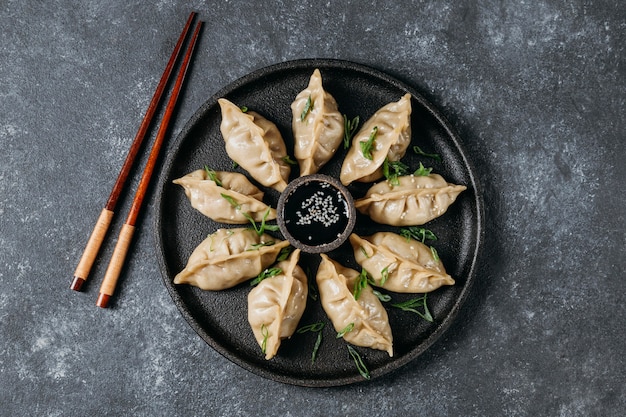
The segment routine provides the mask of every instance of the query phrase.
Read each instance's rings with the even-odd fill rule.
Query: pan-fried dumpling
[[[399,161],[404,155],[411,140],[411,95],[407,93],[399,101],[390,103],[379,109],[373,116],[368,119],[354,137],[350,148],[345,158],[341,169],[340,180],[344,185],[348,185],[354,181],[365,182],[375,181],[383,176],[382,167],[386,158],[391,162]],[[370,150],[364,152],[363,146],[368,143],[372,144]]]
[[[425,293],[433,291],[444,285],[452,285],[456,282],[451,276],[447,274],[441,261],[434,258],[432,250],[424,244],[414,239],[408,239],[392,232],[379,232],[369,237],[362,238],[353,233],[350,238],[355,258],[359,265],[369,273],[373,280],[373,284],[391,291],[402,293]]]
[[[296,249],[287,260],[279,262],[273,267],[281,269],[280,274],[264,279],[248,293],[248,320],[255,337],[265,354],[265,358],[269,360],[276,355],[282,340],[291,337],[295,331],[305,309],[308,292],[307,278],[305,272],[298,265],[300,250]]]
[[[462,191],[467,190],[465,186],[448,183],[444,178],[436,174],[431,174],[427,176],[416,176],[412,175],[402,176],[398,178],[399,185],[392,185],[386,180],[371,187],[364,197],[355,201],[355,207],[362,213],[368,215],[373,220],[378,223],[396,226],[402,226],[421,225],[445,213],[448,208]]]
[[[289,164],[285,160],[287,153],[284,141],[276,125],[259,114],[252,111],[244,112],[233,103],[221,97],[218,101],[221,108],[222,118],[220,129],[225,142],[227,153],[232,160],[248,171],[251,176],[261,184],[275,189],[281,192],[286,188],[291,169]]]
[[[235,228],[231,229],[220,229],[206,238],[192,253],[185,268],[174,278],[174,284],[190,284],[205,290],[221,290],[233,287],[260,274],[263,270],[275,262],[282,248],[288,246],[289,242],[276,239],[266,234],[258,235],[254,230],[246,228]]]
[[[264,193],[250,182],[244,174],[221,171],[214,171],[211,179],[207,170],[196,170],[172,182],[182,186],[193,207],[206,216],[217,222],[232,224],[246,224],[249,220],[244,216],[244,212],[248,214],[256,221],[276,219],[276,211],[262,201]],[[236,208],[230,201],[236,202],[240,207]]]
[[[311,77],[307,88],[300,92],[291,105],[292,113],[292,127],[295,141],[294,154],[299,163],[301,176],[314,174],[332,158],[342,141],[344,133],[343,115],[339,112],[335,99],[323,89],[320,71],[316,68]]]
[[[341,332],[353,328],[342,336],[347,342],[357,346],[367,347],[388,352],[389,356],[393,356],[393,340],[386,310],[369,285],[363,288],[357,300],[354,295],[354,288],[359,278],[359,272],[349,268],[344,267],[324,254],[320,254],[322,259],[317,272],[316,279],[322,306],[337,332]]]

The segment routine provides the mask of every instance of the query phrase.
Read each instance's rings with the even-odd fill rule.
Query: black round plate
[[[205,217],[191,207],[181,187],[171,184],[173,180],[207,165],[216,170],[240,171],[227,156],[219,127],[222,119],[217,99],[224,96],[236,104],[257,111],[278,125],[289,150],[293,148],[290,104],[298,93],[305,88],[314,69],[320,68],[325,90],[335,96],[341,112],[351,119],[358,115],[363,123],[379,108],[409,92],[412,96],[412,144],[442,157],[442,162],[415,154],[411,147],[402,161],[414,170],[422,163],[451,182],[468,186],[444,215],[425,225],[440,238],[432,244],[437,250],[447,270],[456,279],[456,285],[442,288],[428,295],[427,300],[434,322],[427,322],[415,314],[386,305],[393,334],[394,355],[391,359],[385,352],[356,347],[373,379],[401,367],[421,354],[448,328],[468,294],[474,276],[483,234],[483,205],[477,181],[456,134],[438,110],[411,87],[379,71],[350,62],[334,60],[298,60],[275,65],[253,72],[219,91],[200,108],[182,130],[166,160],[158,185],[155,224],[157,255],[165,284],[179,310],[194,330],[212,347],[229,360],[254,373],[280,382],[304,386],[336,386],[363,381],[343,339],[338,339],[318,300],[309,298],[300,326],[324,320],[323,338],[316,360],[312,363],[311,356],[317,335],[312,333],[297,334],[283,341],[276,357],[266,361],[247,322],[247,296],[251,287],[246,283],[231,289],[218,292],[204,291],[188,285],[173,285],[173,278],[185,265],[192,251],[206,236],[221,227],[233,227],[219,224]],[[378,225],[359,214],[354,231],[363,237],[384,229],[399,232],[398,228]],[[346,243],[328,255],[343,264],[358,270],[350,245]],[[342,148],[320,172],[338,178],[345,152]],[[313,283],[320,255],[302,254],[301,263]],[[356,184],[348,187],[356,199],[363,195],[371,184]],[[280,194],[266,189],[265,201],[275,207]],[[415,295],[390,293],[394,303],[414,299]],[[298,176],[297,165],[292,171],[292,179]]]

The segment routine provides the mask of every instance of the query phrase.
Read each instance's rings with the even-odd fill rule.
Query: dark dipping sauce
[[[321,175],[311,175],[313,176],[302,177],[291,183],[281,196],[278,207],[278,221],[282,232],[293,245],[307,252],[318,253],[334,249],[346,240],[354,225],[354,207],[352,198],[346,189],[333,178]]]

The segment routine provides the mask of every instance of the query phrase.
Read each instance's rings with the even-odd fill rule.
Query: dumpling
[[[244,216],[244,212],[248,214],[256,221],[276,219],[276,211],[262,201],[264,193],[250,182],[244,174],[221,171],[215,171],[213,179],[209,178],[207,170],[196,170],[172,182],[182,186],[193,207],[206,216],[217,222],[232,224],[246,224],[249,220]],[[231,201],[237,203],[239,207],[234,207]]]
[[[291,337],[294,333],[306,307],[308,288],[306,274],[298,264],[300,254],[300,250],[296,249],[287,260],[279,262],[274,266],[282,271],[277,275],[264,279],[248,293],[248,320],[255,337],[265,354],[265,358],[269,360],[276,355],[282,340]]]
[[[220,229],[206,238],[192,253],[185,268],[174,277],[174,284],[189,284],[205,290],[221,290],[233,287],[260,274],[263,270],[275,262],[282,248],[289,245],[289,241],[282,241],[266,234],[258,235],[254,230],[247,228],[235,228],[231,229]]]
[[[386,158],[391,162],[400,160],[404,155],[411,141],[411,95],[407,93],[399,101],[390,103],[379,109],[373,116],[368,119],[354,137],[350,148],[345,158],[341,169],[340,180],[344,185],[348,185],[354,181],[367,182],[375,181],[383,176],[382,167]],[[365,152],[362,148],[367,143],[371,143],[371,149]]]
[[[294,153],[299,163],[301,176],[314,174],[331,159],[342,142],[344,131],[343,115],[339,112],[335,99],[323,89],[320,71],[316,68],[311,77],[307,88],[299,93],[291,105],[292,113],[292,127],[295,142]]]
[[[407,175],[398,178],[399,185],[392,185],[386,180],[371,187],[364,197],[355,201],[355,207],[362,213],[367,215],[376,222],[394,226],[402,226],[421,225],[445,213],[448,208],[462,191],[467,190],[465,186],[448,183],[444,178],[436,174],[431,174],[427,176],[419,176]]]
[[[361,292],[357,300],[354,296],[354,288],[359,278],[359,272],[349,268],[344,267],[324,254],[320,254],[322,259],[317,272],[316,279],[322,306],[337,332],[341,332],[346,329],[353,328],[343,335],[344,340],[354,345],[385,351],[392,357],[393,353],[393,340],[386,310],[370,286],[366,286]]]
[[[444,285],[454,285],[455,281],[451,276],[447,274],[441,261],[434,258],[432,250],[424,244],[414,239],[408,239],[392,232],[379,232],[369,237],[362,238],[353,233],[350,238],[355,258],[358,264],[369,273],[373,280],[373,284],[394,292],[405,293],[425,293],[433,291]]]
[[[222,98],[218,100],[221,109],[222,117],[220,129],[225,142],[227,154],[234,161],[249,172],[251,176],[261,184],[275,189],[281,192],[286,188],[291,169],[289,164],[285,160],[287,153],[284,141],[276,125],[259,114],[252,111],[244,112],[237,106],[226,99]]]

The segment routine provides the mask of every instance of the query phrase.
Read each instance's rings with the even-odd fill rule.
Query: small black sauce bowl
[[[335,178],[320,174],[315,174],[301,177],[290,182],[279,198],[277,206],[277,223],[284,237],[296,248],[308,253],[324,253],[334,250],[347,240],[355,225],[356,219],[356,211],[353,198],[348,190]]]

